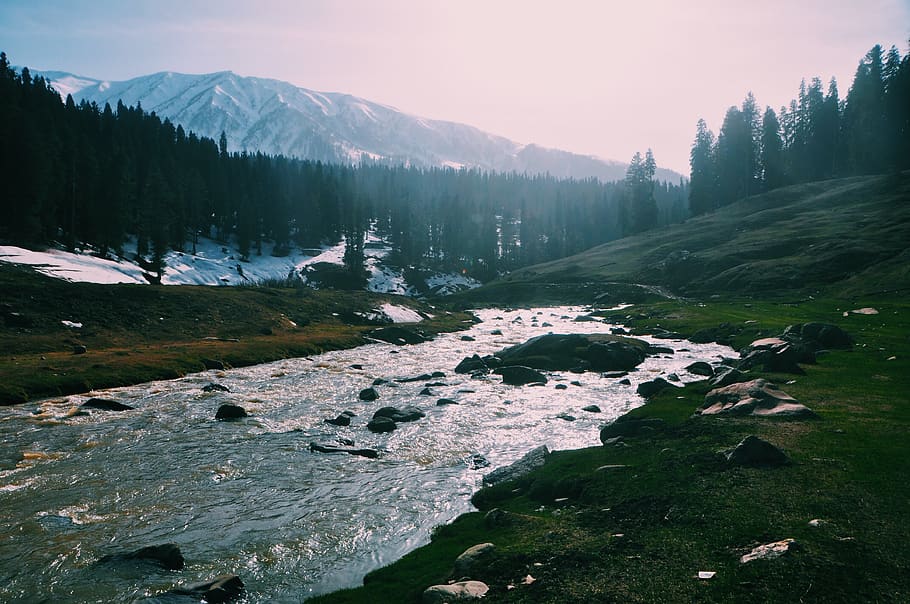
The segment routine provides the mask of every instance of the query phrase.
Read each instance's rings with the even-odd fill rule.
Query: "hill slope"
[[[601,294],[611,289],[606,283],[651,285],[679,295],[734,294],[769,296],[834,288],[855,293],[896,290],[910,286],[910,172],[898,175],[845,178],[792,186],[740,201],[717,211],[682,223],[598,246],[577,255],[520,270],[469,295],[472,300],[494,300],[510,292],[537,292],[549,284],[559,284],[557,290],[569,291],[564,284],[588,285]]]
[[[226,132],[229,148],[341,163],[368,160],[418,166],[474,167],[486,170],[535,174],[546,173],[559,178],[597,178],[607,182],[624,178],[627,163],[518,143],[464,124],[422,118],[404,113],[392,107],[346,94],[317,92],[272,79],[240,76],[229,71],[198,75],[163,72],[115,82],[99,80],[56,71],[42,72],[63,97],[71,93],[77,102],[85,101],[116,106],[119,99],[127,106],[141,103],[143,108],[198,134],[218,140],[221,132]],[[659,168],[657,178],[677,183],[682,175]]]

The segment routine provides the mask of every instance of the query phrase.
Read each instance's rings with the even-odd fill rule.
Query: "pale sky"
[[[349,93],[421,116],[461,122],[519,141],[625,161],[636,151],[651,147],[659,164],[688,175],[688,155],[699,117],[704,117],[716,134],[727,107],[740,103],[750,89],[761,106],[780,107],[796,95],[801,77],[837,78],[842,98],[846,96],[859,60],[876,43],[907,53],[910,36],[910,0],[681,0],[677,1],[513,0],[228,0],[84,1],[0,0],[0,45],[13,63],[40,70],[56,69],[101,79],[120,80],[159,71],[198,73],[231,70],[241,75],[275,78],[320,91]]]

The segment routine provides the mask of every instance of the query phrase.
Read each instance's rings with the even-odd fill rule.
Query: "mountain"
[[[114,107],[119,100],[128,106],[140,103],[144,109],[183,126],[186,130],[218,140],[222,131],[226,133],[229,149],[299,157],[333,162],[358,163],[365,160],[404,165],[465,167],[504,172],[547,173],[560,178],[597,178],[604,181],[621,180],[625,175],[626,163],[511,141],[467,125],[412,116],[394,108],[346,94],[311,91],[279,80],[240,76],[229,71],[198,75],[162,72],[123,81],[104,81],[57,71],[40,72],[64,98],[71,93],[77,103],[84,100]],[[659,167],[657,179],[677,183],[682,175]]]

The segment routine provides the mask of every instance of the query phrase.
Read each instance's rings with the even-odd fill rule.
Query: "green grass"
[[[203,359],[214,359],[236,367],[363,345],[365,332],[375,327],[359,316],[387,301],[432,313],[436,318],[420,323],[419,328],[427,332],[450,331],[464,327],[467,315],[441,312],[411,299],[360,292],[264,287],[226,287],[111,285],[66,282],[42,276],[26,268],[0,263],[0,399],[0,404],[20,403],[30,399],[80,393],[90,390],[172,378],[204,369]],[[63,319],[83,324],[79,330],[64,326]],[[87,347],[86,354],[73,354],[76,345]]]

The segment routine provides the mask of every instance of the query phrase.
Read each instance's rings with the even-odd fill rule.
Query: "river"
[[[224,573],[237,573],[247,586],[242,603],[299,602],[313,595],[359,584],[364,574],[427,542],[432,528],[472,509],[469,499],[487,471],[510,463],[541,443],[557,450],[599,445],[598,427],[643,402],[635,393],[637,383],[676,371],[684,382],[699,378],[682,370],[694,360],[716,361],[733,352],[721,345],[658,341],[681,351],[649,358],[630,376],[631,386],[595,374],[552,373],[546,387],[508,387],[496,376],[478,380],[452,371],[464,356],[489,354],[544,333],[604,333],[612,325],[572,320],[587,309],[562,307],[507,311],[486,309],[475,312],[483,321],[463,332],[443,335],[428,343],[401,347],[384,343],[227,371],[208,371],[179,379],[91,393],[135,406],[134,411],[75,413],[87,395],[0,408],[0,454],[11,461],[0,468],[0,602],[131,602]],[[167,542],[179,544],[187,563],[183,571],[167,571],[148,566],[96,565],[102,556]],[[371,434],[365,426],[375,408],[416,404],[428,415],[389,434]],[[406,377],[444,371],[431,396],[420,396],[424,381],[377,386],[381,397],[372,403],[358,400],[358,392],[378,378]],[[340,437],[380,451],[379,459],[310,452],[309,442],[334,443]],[[217,406],[228,402],[241,405],[253,416],[237,422],[214,421]],[[337,427],[322,422],[348,409],[356,414],[350,427]],[[201,388],[212,381],[225,385],[231,392],[204,393]],[[477,469],[474,455],[482,455],[491,466]],[[458,405],[435,406],[441,396],[456,400]],[[592,403],[601,407],[601,414],[581,410]],[[558,418],[570,413],[577,421]]]

